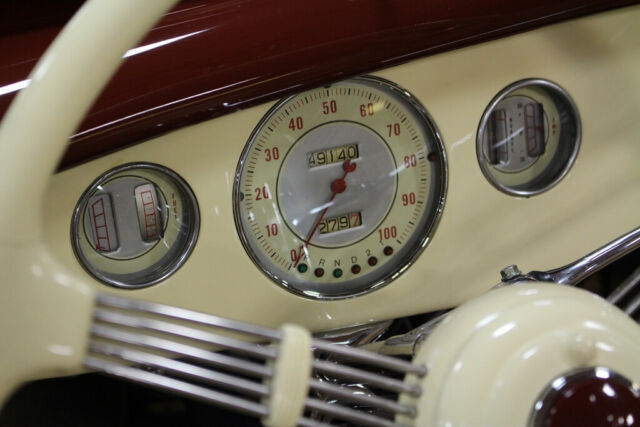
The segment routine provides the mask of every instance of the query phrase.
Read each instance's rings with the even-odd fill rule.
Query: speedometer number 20
[[[404,90],[387,81],[371,77],[362,77],[310,91],[285,99],[271,109],[252,133],[239,163],[234,188],[234,211],[238,231],[247,252],[256,265],[274,281],[291,291],[311,298],[332,299],[358,295],[387,284],[417,258],[433,233],[443,207],[446,189],[446,158],[443,146],[435,126],[423,107]]]

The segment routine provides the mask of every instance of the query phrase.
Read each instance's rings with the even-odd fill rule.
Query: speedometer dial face
[[[239,163],[234,190],[234,204],[236,225],[244,246],[254,262],[274,281],[292,291],[313,298],[342,298],[358,295],[386,284],[405,270],[428,243],[443,209],[446,187],[446,156],[437,130],[425,110],[409,93],[386,81],[371,77],[362,77],[310,91],[285,99],[270,110],[252,134]]]

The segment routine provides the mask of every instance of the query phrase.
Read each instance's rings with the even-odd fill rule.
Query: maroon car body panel
[[[239,0],[217,1],[189,0],[181,3],[160,22],[135,49],[130,51],[124,64],[106,88],[74,136],[61,164],[63,168],[121,147],[144,140],[177,127],[197,122],[282,96],[289,93],[400,63],[421,56],[459,47],[570,18],[631,4],[638,1],[572,0],[496,0],[431,2],[420,0],[327,0],[320,2],[269,0]],[[80,3],[76,0],[64,0],[53,13],[45,14],[33,1],[4,3],[1,10],[0,53],[0,116],[5,110],[39,57]],[[31,10],[49,18],[32,18]],[[60,99],[63,111],[65,99]]]

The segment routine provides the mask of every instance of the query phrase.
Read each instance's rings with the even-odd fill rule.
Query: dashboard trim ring
[[[573,167],[579,153],[582,140],[582,126],[579,112],[574,100],[566,90],[559,85],[549,80],[542,78],[526,78],[510,84],[498,92],[485,109],[482,116],[476,132],[476,152],[478,163],[483,174],[489,183],[497,189],[510,196],[529,197],[546,192],[561,182]],[[527,87],[541,87],[559,95],[567,105],[575,121],[576,128],[574,146],[569,157],[565,160],[565,164],[557,175],[545,185],[535,189],[529,190],[510,187],[500,182],[492,174],[483,150],[483,141],[484,131],[487,127],[490,116],[499,103],[516,91]]]
[[[107,285],[123,289],[142,289],[160,283],[175,273],[178,269],[182,267],[193,251],[197,242],[200,230],[201,220],[198,202],[192,189],[182,177],[172,170],[162,165],[146,162],[133,162],[115,167],[99,175],[86,189],[75,206],[72,217],[70,231],[71,244],[75,257],[86,272]],[[147,169],[167,175],[178,186],[184,197],[188,199],[189,205],[193,210],[192,226],[188,236],[177,256],[171,263],[163,267],[161,274],[152,276],[151,280],[145,280],[139,283],[132,284],[117,280],[102,273],[90,264],[89,260],[85,259],[80,248],[80,234],[75,232],[78,228],[83,216],[83,212],[88,201],[99,185],[110,180],[118,174],[128,171],[132,171],[138,169]]]

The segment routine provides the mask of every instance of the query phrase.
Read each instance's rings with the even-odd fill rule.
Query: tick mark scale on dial
[[[398,244],[402,244],[402,242],[401,241],[397,239],[396,241]]]

